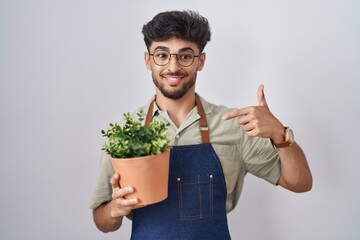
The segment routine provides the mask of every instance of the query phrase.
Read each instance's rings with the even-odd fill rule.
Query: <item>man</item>
[[[148,51],[144,55],[146,67],[151,72],[156,91],[156,97],[146,106],[142,108],[145,112],[151,111],[152,118],[170,123],[169,129],[172,147],[170,161],[169,198],[159,203],[136,209],[137,199],[129,199],[125,196],[135,190],[130,186],[119,187],[119,175],[114,174],[108,156],[104,157],[98,181],[90,205],[93,210],[94,221],[99,229],[104,232],[114,231],[120,228],[124,215],[132,219],[132,239],[230,239],[227,223],[226,214],[236,207],[242,188],[245,174],[249,172],[275,185],[279,185],[291,191],[298,192],[310,191],[312,184],[312,176],[305,156],[298,144],[294,141],[291,129],[283,125],[269,110],[264,94],[264,86],[260,85],[257,93],[258,105],[239,109],[231,109],[209,103],[195,92],[195,86],[197,71],[201,71],[205,63],[206,55],[203,51],[211,36],[209,25],[205,18],[192,11],[174,11],[160,13],[143,27],[144,40]]]

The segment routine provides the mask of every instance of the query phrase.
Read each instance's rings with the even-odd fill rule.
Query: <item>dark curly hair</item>
[[[158,14],[149,22],[144,25],[142,31],[144,38],[145,43],[148,51],[153,41],[162,41],[174,37],[196,43],[200,50],[201,53],[205,47],[211,36],[210,27],[208,22],[206,18],[202,17],[199,13],[192,11],[189,10],[185,11],[173,11],[163,12]]]

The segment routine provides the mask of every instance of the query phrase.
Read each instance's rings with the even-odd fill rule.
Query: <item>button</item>
[[[178,135],[175,136],[176,139],[179,139],[180,137],[179,133]]]

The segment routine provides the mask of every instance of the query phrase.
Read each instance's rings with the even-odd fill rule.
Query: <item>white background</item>
[[[130,235],[130,222],[125,220],[122,230],[105,235],[96,229],[87,205],[98,173],[100,150],[103,140],[100,130],[106,128],[108,123],[120,120],[122,114],[146,103],[154,93],[153,83],[143,63],[144,44],[141,33],[142,26],[160,11],[190,9],[198,11],[210,20],[213,36],[206,49],[208,62],[198,77],[197,91],[209,101],[233,107],[242,107],[257,104],[256,91],[259,84],[264,82],[266,96],[271,110],[283,123],[292,127],[296,135],[296,139],[306,153],[314,178],[313,191],[303,194],[295,194],[251,176],[247,176],[243,193],[236,210],[228,214],[232,239],[261,240],[319,240],[360,239],[360,179],[359,175],[360,147],[359,135],[360,101],[360,2],[347,0],[308,0],[300,1],[284,0],[182,1],[58,0],[0,0],[0,159],[0,239],[128,239]]]

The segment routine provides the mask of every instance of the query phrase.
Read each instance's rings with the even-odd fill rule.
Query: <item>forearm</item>
[[[103,232],[111,232],[116,230],[120,228],[122,224],[123,217],[122,216],[118,217],[115,217],[111,216],[111,207],[112,201],[103,204],[97,208],[93,210],[93,218],[96,225],[99,230]]]
[[[279,180],[278,184],[285,188],[294,192],[303,192],[310,191],[312,187],[312,177],[310,169],[307,162],[306,157],[304,153],[298,144],[295,143],[290,146],[285,148],[280,148],[278,151],[280,156],[281,166],[281,176]]]

